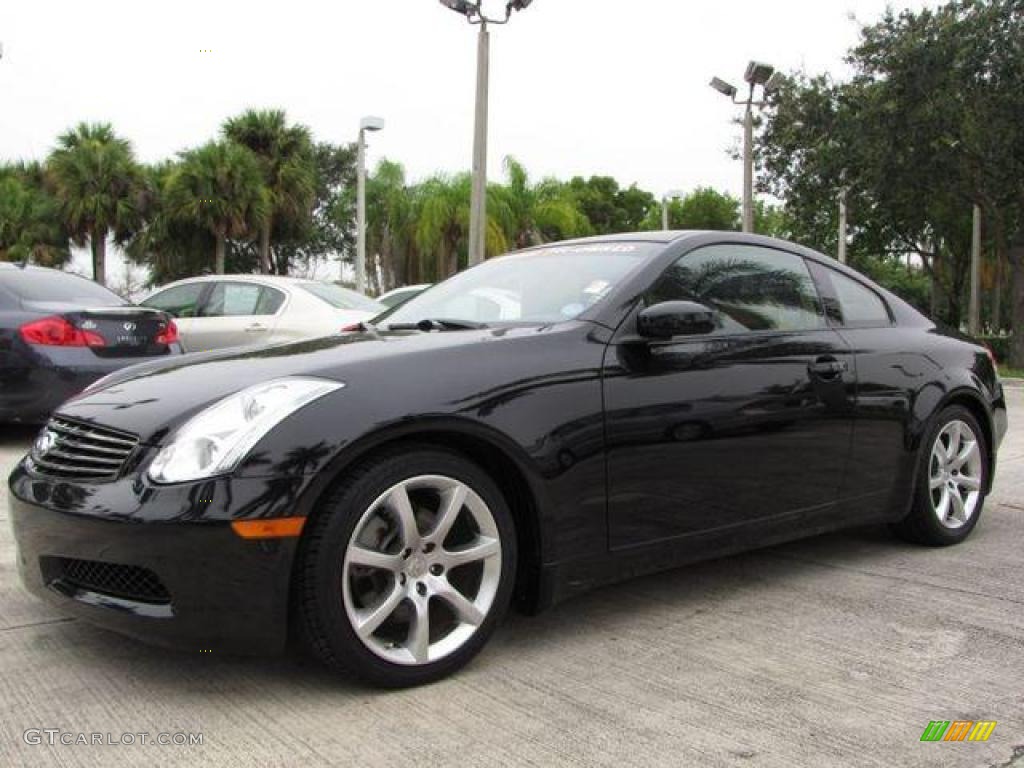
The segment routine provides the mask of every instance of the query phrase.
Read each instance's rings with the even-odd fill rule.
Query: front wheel
[[[980,425],[972,412],[961,406],[950,406],[939,413],[922,443],[917,472],[917,483],[912,509],[906,518],[895,526],[896,533],[909,540],[932,546],[946,546],[958,543],[967,538],[979,520],[984,505],[989,469],[989,449]]]
[[[515,576],[516,548],[512,517],[498,488],[486,473],[459,455],[432,448],[414,448],[387,453],[359,468],[323,502],[304,540],[298,587],[300,629],[314,655],[329,666],[389,688],[425,684],[448,675],[464,665],[481,649],[507,609]]]

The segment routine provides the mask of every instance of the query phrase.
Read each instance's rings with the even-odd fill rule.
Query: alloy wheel
[[[958,529],[969,523],[977,508],[981,497],[982,479],[982,454],[978,444],[978,437],[970,426],[963,421],[955,420],[945,425],[935,439],[929,461],[929,492],[933,511],[940,523],[948,529]]]
[[[360,517],[344,554],[342,595],[348,621],[363,644],[381,658],[400,665],[423,665],[437,661],[460,649],[484,622],[494,603],[501,577],[502,544],[495,519],[484,500],[467,485],[448,476],[416,476],[396,484],[380,495]]]

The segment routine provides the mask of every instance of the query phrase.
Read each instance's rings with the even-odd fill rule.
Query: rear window
[[[310,282],[301,284],[300,287],[307,292],[312,294],[337,309],[354,310],[359,310],[376,313],[382,312],[387,307],[359,293],[333,283]]]
[[[129,303],[111,291],[96,283],[74,274],[52,270],[16,269],[18,270],[4,270],[0,277],[0,284],[24,303],[40,304],[57,303],[91,307],[96,306],[123,306]]]

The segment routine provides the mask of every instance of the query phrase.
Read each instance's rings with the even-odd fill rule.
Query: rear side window
[[[275,314],[284,302],[284,294],[275,289],[250,283],[218,282],[213,287],[201,315],[205,317],[255,316],[265,316]]]
[[[335,308],[346,310],[361,310],[369,312],[380,312],[384,310],[385,306],[359,293],[333,283],[311,282],[301,284],[300,287]]]
[[[827,273],[831,281],[838,304],[838,322],[845,327],[882,327],[891,325],[891,319],[885,303],[875,292],[857,281],[829,268]]]
[[[665,272],[646,297],[647,305],[668,301],[695,301],[718,311],[718,327],[714,334],[732,334],[753,331],[804,331],[824,328],[826,324],[821,304],[807,265],[800,256],[783,251],[756,246],[722,244],[705,247],[685,255]]]
[[[141,305],[162,310],[176,318],[191,318],[197,315],[201,295],[205,284],[201,283],[193,283],[171,287],[158,293],[145,300]]]
[[[114,306],[127,305],[126,301],[101,285],[82,277],[69,273],[52,270],[32,269],[5,270],[0,276],[0,283],[8,291],[24,303],[45,305],[51,303],[70,304],[87,307]]]

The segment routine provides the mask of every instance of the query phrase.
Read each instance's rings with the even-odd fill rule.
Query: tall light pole
[[[839,226],[837,256],[840,263],[847,264],[848,217],[847,196],[847,189],[844,185],[840,190],[839,195]]]
[[[357,244],[356,267],[356,289],[362,294],[366,289],[366,139],[366,133],[380,131],[386,126],[382,118],[368,116],[361,119],[357,149]]]
[[[744,120],[744,143],[743,152],[744,174],[743,209],[743,231],[749,233],[754,232],[754,165],[753,148],[754,108],[762,106],[765,102],[763,98],[759,101],[755,100],[755,89],[761,85],[765,97],[776,90],[782,85],[782,77],[772,66],[761,62],[751,61],[748,66],[744,78],[749,85],[749,91],[746,99],[738,99],[738,88],[715,76],[710,83],[711,87],[731,99],[733,103],[745,107]]]
[[[664,195],[662,199],[662,230],[666,231],[670,230],[669,209],[670,201],[680,199],[684,197],[685,193],[680,190],[671,190]]]
[[[490,18],[483,13],[480,0],[440,0],[441,4],[464,16],[470,24],[479,25],[477,60],[477,72],[472,185],[469,242],[469,265],[474,266],[483,262],[486,254],[486,212],[489,86],[490,42],[489,24],[503,25],[509,22],[513,11],[524,11],[534,0],[511,0],[506,6],[504,18]]]
[[[970,335],[978,335],[981,330],[981,302],[980,289],[981,267],[982,233],[982,208],[978,205],[974,205],[973,210],[972,244],[971,253],[968,324]]]

